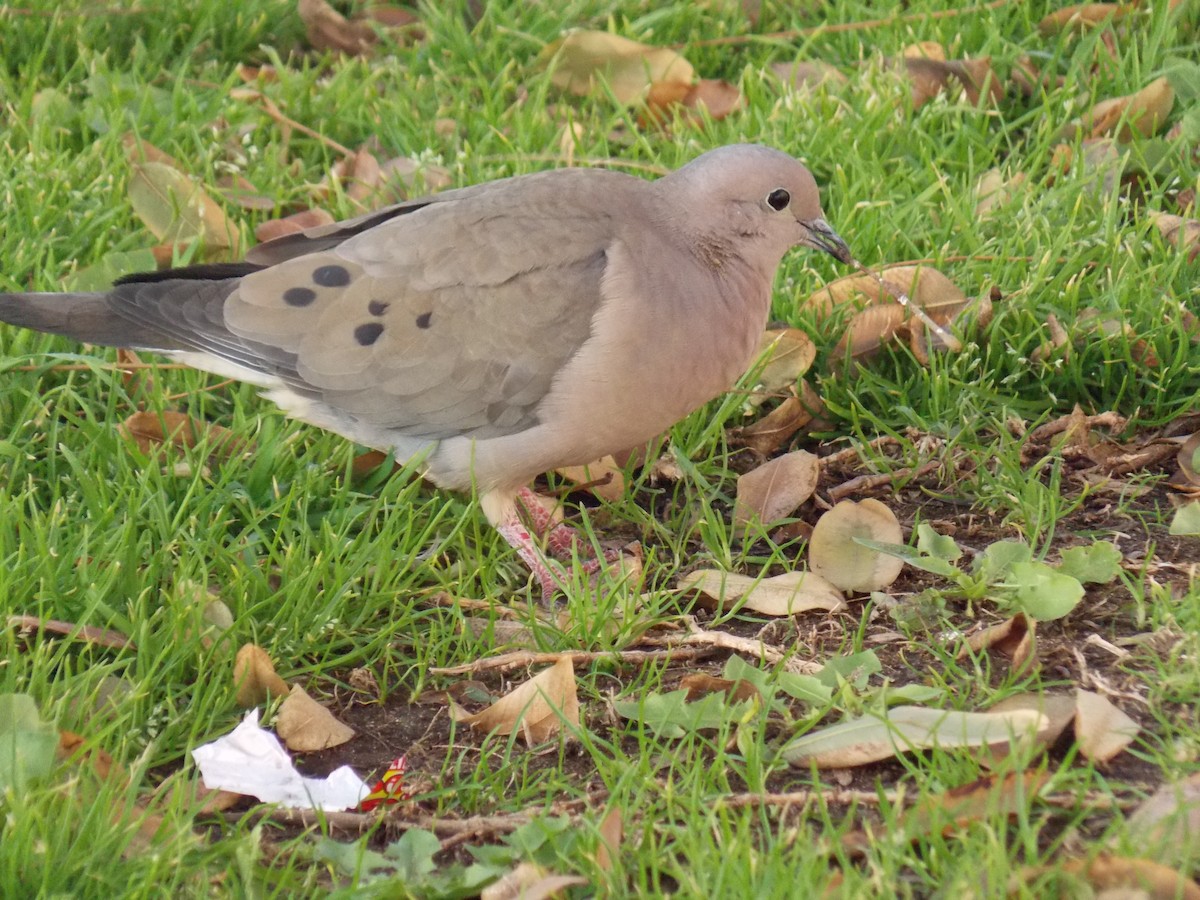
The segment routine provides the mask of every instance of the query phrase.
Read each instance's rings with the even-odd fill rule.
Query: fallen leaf
[[[1174,244],[1183,252],[1187,253],[1187,262],[1192,263],[1200,254],[1200,220],[1183,217],[1150,210],[1146,214],[1153,224],[1161,233],[1166,242]]]
[[[1001,168],[991,168],[978,179],[975,189],[976,202],[975,213],[977,218],[987,217],[996,210],[1009,204],[1017,194],[1018,189],[1024,186],[1027,180],[1025,173],[1017,172],[1008,177]]]
[[[1123,18],[1131,11],[1132,7],[1121,4],[1109,3],[1086,3],[1070,5],[1054,11],[1042,18],[1038,25],[1038,29],[1044,37],[1065,32],[1079,33],[1118,21]]]
[[[777,407],[765,416],[749,425],[729,430],[728,435],[731,442],[735,445],[745,446],[766,458],[824,411],[823,401],[806,381],[801,381],[801,396],[790,395]]]
[[[293,685],[279,709],[275,722],[275,730],[292,752],[316,752],[340,745],[350,740],[355,734],[354,730],[340,721],[326,708],[310,697],[300,685]]]
[[[999,82],[992,70],[989,58],[948,60],[906,55],[896,64],[902,67],[911,83],[911,101],[914,111],[941,93],[948,92],[956,82],[972,105],[978,105],[985,96],[988,102],[994,104],[1002,98],[1003,92]]]
[[[1087,113],[1071,122],[1060,131],[1059,140],[1071,142],[1081,130],[1085,139],[1112,135],[1118,143],[1128,143],[1138,137],[1150,137],[1164,125],[1174,104],[1174,92],[1166,76],[1157,79],[1136,93],[1102,101],[1094,105]]]
[[[572,32],[548,45],[539,57],[549,68],[550,81],[557,87],[579,95],[592,94],[605,83],[619,103],[628,104],[640,99],[654,83],[675,83],[690,86],[694,79],[694,68],[678,53],[667,48],[649,46],[609,32],[582,30]]]
[[[378,40],[378,33],[365,21],[348,19],[323,0],[299,0],[298,13],[304,25],[309,43],[318,51],[332,51],[352,56],[366,55]]]
[[[832,88],[840,87],[848,83],[848,78],[833,65],[817,60],[797,60],[791,63],[783,62],[772,63],[770,67],[773,73],[792,89],[799,92],[813,91],[822,85]]]
[[[519,729],[527,744],[541,743],[560,731],[565,723],[573,729],[580,727],[579,710],[572,659],[565,655],[552,666],[519,686],[486,709],[476,714],[466,714],[458,707],[451,707],[454,719],[480,731],[508,735]]]
[[[761,693],[753,683],[744,679],[735,680],[717,677],[704,673],[695,673],[683,677],[679,683],[679,688],[685,691],[686,702],[693,702],[709,694],[718,693],[723,695],[731,702],[740,702],[746,700],[762,700]]]
[[[845,604],[841,593],[824,578],[811,572],[791,572],[765,579],[757,579],[739,574],[710,569],[692,572],[679,580],[678,589],[688,591],[698,591],[713,601],[719,609],[725,610],[741,604],[741,608],[771,616],[785,616],[816,609],[831,611],[843,609]]]
[[[289,686],[276,672],[272,660],[265,650],[252,643],[247,643],[238,651],[234,664],[235,701],[241,708],[251,708],[265,702],[271,697],[282,697],[289,694]]]
[[[682,118],[692,122],[701,122],[706,118],[717,121],[744,107],[745,102],[739,89],[729,82],[709,79],[701,79],[692,85],[676,81],[656,82],[650,85],[646,98],[644,114],[640,119],[642,126],[652,125],[667,126],[673,119]]]
[[[925,838],[934,833],[949,835],[955,830],[975,822],[989,820],[998,815],[1010,819],[1026,812],[1042,787],[1050,779],[1046,772],[1027,771],[1009,773],[1003,776],[989,775],[944,792],[921,792],[915,805],[901,815],[898,822],[888,829],[890,837],[902,837],[911,842]],[[878,840],[867,831],[857,830],[844,835],[841,846],[856,857],[866,856]]]
[[[750,401],[752,405],[759,405],[781,390],[793,388],[802,375],[808,372],[816,358],[816,345],[804,331],[795,328],[767,329],[761,336],[758,353],[758,361],[753,369],[755,384],[761,388],[753,394]]]
[[[557,473],[578,485],[585,487],[595,495],[611,503],[616,503],[622,500],[626,491],[624,472],[611,455],[584,466],[572,466],[555,469]]]
[[[211,199],[199,184],[179,170],[161,162],[146,162],[133,165],[128,191],[133,210],[155,237],[169,245],[186,244],[196,241],[200,242],[207,258],[233,258],[239,255],[240,237],[237,227],[225,214],[219,205]]]
[[[1011,670],[1014,675],[1025,674],[1026,668],[1036,657],[1036,620],[1029,618],[1022,612],[1002,622],[988,627],[969,636],[966,640],[958,658],[962,658],[970,651],[975,653],[990,649],[1008,657],[1012,660]]]
[[[1021,710],[1035,712],[1044,716],[1045,724],[1034,736],[1035,745],[1049,747],[1055,744],[1075,719],[1077,702],[1073,694],[1057,692],[1025,693],[1013,695],[989,707],[988,713],[1008,713]],[[989,766],[993,767],[1006,757],[1009,747],[1001,745],[979,755],[980,761]]]
[[[160,412],[144,411],[136,412],[125,420],[118,428],[118,432],[124,438],[133,440],[144,455],[151,455],[155,446],[170,445],[177,447],[190,448],[204,442],[214,458],[229,458],[251,450],[252,446],[238,437],[230,430],[218,425],[204,422],[175,411],[165,410]]]
[[[1196,464],[1200,461],[1200,432],[1195,432],[1186,439],[1180,446],[1176,456],[1176,461],[1180,467],[1180,471],[1186,481],[1200,487],[1200,473]]]
[[[533,862],[522,862],[503,876],[483,889],[479,894],[480,900],[541,900],[562,894],[567,888],[588,883],[587,879],[577,876],[553,875]]]
[[[1138,724],[1106,698],[1098,694],[1080,689],[1076,693],[1075,736],[1082,755],[1089,760],[1102,763],[1110,760],[1124,750],[1136,737],[1139,731]]]
[[[255,237],[259,242],[264,243],[291,234],[300,233],[308,229],[334,224],[335,218],[327,211],[320,208],[311,208],[277,219],[268,220],[260,224],[255,230]]]
[[[14,615],[7,618],[7,627],[15,628],[27,633],[38,632],[59,635],[105,647],[116,649],[136,649],[136,645],[125,635],[117,631],[57,620],[42,618],[30,615]]]
[[[872,713],[803,735],[789,743],[783,751],[784,758],[795,767],[840,768],[857,766],[890,758],[902,752],[937,748],[941,750],[998,746],[1029,739],[1046,725],[1046,717],[1032,710],[1018,710],[1010,712],[965,712],[914,706],[898,706],[881,713]]]
[[[901,559],[864,546],[854,539],[859,538],[898,545],[902,540],[902,530],[894,513],[881,502],[868,498],[858,502],[842,500],[818,519],[809,542],[809,559],[812,570],[842,590],[860,592],[880,591],[898,578],[904,564]]]
[[[1077,859],[1057,861],[1051,866],[1022,869],[1016,876],[1019,882],[1028,882],[1045,873],[1051,872],[1077,876],[1084,879],[1096,892],[1093,896],[1107,900],[1200,900],[1200,886],[1185,875],[1152,860],[1106,855],[1102,855],[1090,860]]]
[[[743,534],[749,533],[755,523],[766,526],[788,516],[815,492],[820,474],[819,459],[813,454],[799,449],[773,459],[738,477],[733,522],[741,528]]]
[[[613,861],[617,855],[623,839],[623,818],[620,806],[612,806],[601,821],[597,829],[599,838],[595,859],[597,867],[604,872],[612,871]]]

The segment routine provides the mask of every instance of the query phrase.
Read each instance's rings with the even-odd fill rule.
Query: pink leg
[[[556,573],[547,562],[533,540],[527,528],[515,516],[510,520],[506,520],[496,525],[497,530],[514,549],[537,578],[541,586],[543,602],[548,602],[555,592],[561,589],[564,580],[561,573]]]
[[[538,579],[542,588],[543,602],[548,602],[555,592],[563,589],[566,580],[565,575],[556,565],[546,560],[533,535],[540,537],[547,551],[557,560],[570,561],[576,554],[580,559],[583,573],[594,577],[607,565],[623,558],[620,550],[607,549],[597,558],[590,546],[575,529],[560,522],[555,522],[552,512],[545,507],[536,493],[524,486],[517,494],[518,508],[524,510],[532,528],[526,528],[516,510],[497,525],[497,530],[517,552]]]
[[[518,491],[518,501],[527,514],[534,533],[543,538],[546,548],[553,557],[560,560],[571,560],[573,550],[583,557],[588,558],[592,555],[585,542],[576,530],[560,522],[555,523],[551,512],[541,503],[538,495],[527,486]]]

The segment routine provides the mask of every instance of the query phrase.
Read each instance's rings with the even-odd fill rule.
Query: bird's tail
[[[0,321],[32,330],[64,336],[82,342],[107,346],[146,349],[175,349],[180,345],[147,323],[141,323],[122,315],[114,309],[106,293],[0,293]]]

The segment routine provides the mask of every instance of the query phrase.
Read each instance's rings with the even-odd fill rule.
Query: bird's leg
[[[596,575],[607,565],[622,560],[622,553],[619,549],[605,548],[598,557],[589,544],[577,530],[561,522],[556,522],[552,511],[542,502],[540,495],[525,486],[518,493],[517,498],[520,505],[524,509],[532,527],[532,532],[541,537],[548,552],[557,560],[570,561],[575,554],[579,557],[582,572],[588,576]]]
[[[555,559],[569,561],[572,557],[573,551],[586,560],[592,560],[594,553],[577,530],[561,522],[556,522],[552,511],[543,504],[539,495],[526,486],[518,491],[517,500],[525,511],[531,525],[532,532],[541,537],[547,550]]]
[[[565,581],[563,573],[554,571],[535,543],[529,531],[514,510],[512,515],[497,523],[495,527],[500,534],[516,551],[539,581],[542,591],[542,601],[548,603],[556,591],[563,588]]]

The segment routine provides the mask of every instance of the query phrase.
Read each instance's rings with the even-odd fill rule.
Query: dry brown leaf
[[[567,888],[588,883],[587,879],[577,876],[564,876],[551,874],[537,864],[530,862],[522,862],[509,872],[482,890],[479,895],[480,900],[543,900],[547,898],[561,895]]]
[[[454,719],[480,731],[507,735],[519,730],[529,745],[545,741],[563,729],[564,723],[574,729],[579,727],[579,708],[572,659],[565,656],[552,666],[521,685],[481,712],[471,715],[465,714],[459,707],[452,707]]]
[[[355,730],[340,721],[326,708],[309,696],[300,685],[293,685],[285,700],[280,706],[275,722],[275,730],[292,752],[315,752],[341,745],[355,736]]]
[[[813,454],[799,449],[772,459],[738,478],[733,520],[743,533],[749,533],[754,523],[765,526],[788,516],[811,496],[817,485],[820,473],[819,459]]]
[[[1046,327],[1048,339],[1036,347],[1031,354],[1031,360],[1038,362],[1045,362],[1061,351],[1064,360],[1069,358],[1071,346],[1069,336],[1055,314],[1047,314]]]
[[[1089,760],[1102,763],[1108,761],[1123,751],[1136,737],[1139,731],[1138,724],[1106,698],[1098,694],[1080,689],[1076,693],[1075,736],[1082,755]]]
[[[1160,77],[1136,93],[1102,101],[1096,104],[1086,113],[1063,128],[1060,134],[1060,140],[1071,141],[1081,129],[1087,139],[1111,135],[1120,143],[1127,143],[1139,137],[1152,137],[1165,123],[1174,104],[1174,92],[1167,78]]]
[[[1017,172],[1008,177],[1001,168],[992,168],[983,174],[977,182],[975,189],[977,199],[975,214],[977,218],[985,218],[996,210],[1012,202],[1018,190],[1026,184],[1027,178],[1024,172]]]
[[[1026,667],[1036,659],[1036,620],[1030,619],[1023,613],[1018,614],[1002,622],[988,627],[969,636],[959,656],[960,660],[968,651],[977,652],[990,649],[1007,656],[1012,660],[1011,669],[1014,675],[1026,673]]]
[[[1007,713],[1024,710],[1041,714],[1045,721],[1044,727],[1038,730],[1033,740],[1037,746],[1049,747],[1056,743],[1065,731],[1074,721],[1076,713],[1076,699],[1073,694],[1049,692],[1045,693],[1024,693],[1010,696],[988,708],[988,712]],[[992,748],[980,755],[981,762],[993,766],[1006,756],[1008,747]]]
[[[443,166],[428,162],[419,162],[409,157],[394,157],[383,162],[380,167],[382,177],[396,199],[403,200],[415,194],[431,194],[450,186],[454,182],[451,173]]]
[[[130,131],[123,134],[121,140],[124,147],[127,160],[133,165],[149,162],[158,163],[183,172],[185,168],[177,159],[159,148],[155,145]]]
[[[365,19],[348,19],[323,0],[299,0],[298,13],[305,26],[309,42],[317,51],[332,51],[353,56],[367,55],[380,38],[371,21],[397,39],[404,36],[420,38],[419,18],[409,9],[389,4],[374,4],[367,9]]]
[[[773,63],[770,67],[773,73],[792,89],[802,93],[812,91],[824,84],[833,89],[847,84],[849,79],[833,65],[817,60],[797,60],[791,63],[783,62]]]
[[[1096,892],[1095,896],[1107,900],[1200,900],[1200,886],[1185,875],[1152,860],[1106,855],[1101,855],[1091,860],[1076,859],[1056,862],[1051,866],[1022,869],[1017,876],[1019,880],[1028,882],[1044,873],[1053,871],[1083,877]]]
[[[583,466],[560,467],[554,471],[577,485],[584,486],[595,495],[612,503],[620,502],[625,495],[626,487],[624,471],[610,455]]]
[[[140,411],[127,418],[118,428],[118,433],[123,437],[134,441],[143,454],[151,455],[154,449],[163,445],[187,448],[192,448],[204,441],[213,458],[229,458],[251,450],[252,446],[224,427],[198,420],[176,411],[165,410],[161,412]]]
[[[1180,469],[1180,473],[1186,481],[1194,485],[1200,486],[1200,474],[1196,470],[1197,453],[1200,449],[1200,431],[1189,436],[1180,447],[1176,455],[1176,459]]]
[[[894,513],[880,501],[868,498],[858,502],[844,499],[822,515],[814,527],[809,544],[809,559],[812,569],[840,589],[855,592],[866,592],[884,589],[898,578],[903,566],[902,560],[861,545],[853,539],[860,538],[895,544],[902,543],[902,530]]]
[[[761,701],[761,694],[754,684],[744,679],[733,680],[717,677],[704,673],[695,673],[682,677],[677,688],[686,691],[686,702],[693,702],[709,694],[718,693],[726,695],[730,702],[739,702],[745,700],[757,699]]]
[[[1045,16],[1038,24],[1038,28],[1042,35],[1049,36],[1063,32],[1080,33],[1107,24],[1115,23],[1126,16],[1134,8],[1123,4],[1107,3],[1085,3],[1071,5],[1055,11]]]
[[[665,126],[678,119],[701,123],[704,119],[719,120],[744,107],[744,99],[736,86],[728,82],[710,79],[701,79],[693,84],[686,84],[675,81],[657,82],[651,85],[647,94],[644,112],[639,118],[641,126],[656,125]]]
[[[921,793],[915,805],[902,814],[900,821],[888,830],[891,835],[901,835],[909,841],[923,840],[936,831],[948,835],[958,828],[999,815],[1011,818],[1022,814],[1029,808],[1030,802],[1050,778],[1044,771],[1010,772],[1003,776],[989,775],[941,793]],[[858,830],[846,834],[842,840],[843,847],[855,857],[866,856],[879,840],[867,831]]]
[[[1200,254],[1200,220],[1187,218],[1151,210],[1146,213],[1153,224],[1160,231],[1167,243],[1174,243],[1181,251],[1186,252],[1188,263],[1194,262]]]
[[[939,325],[943,325],[966,308],[969,302],[965,294],[938,270],[925,266],[900,266],[883,270],[879,279],[868,274],[845,277],[832,282],[810,296],[805,302],[805,309],[813,314],[820,323],[843,303],[863,310],[851,319],[846,332],[834,352],[835,359],[850,351],[857,358],[872,352],[895,335],[902,325],[921,331],[920,326],[908,324],[909,311],[891,298],[907,295],[910,303],[918,305]]]
[[[273,697],[283,697],[289,693],[289,686],[276,672],[270,656],[261,647],[248,642],[238,651],[234,664],[234,672],[235,700],[241,708],[253,708]]]
[[[262,243],[291,234],[299,233],[311,228],[315,228],[332,224],[335,220],[333,216],[325,210],[320,208],[311,208],[281,218],[265,221],[255,228],[255,238]]]
[[[1052,91],[1065,85],[1065,77],[1052,75],[1042,71],[1029,55],[1018,58],[1011,71],[1011,77],[1025,97],[1034,97]]]
[[[841,339],[834,349],[832,356],[835,360],[848,356],[859,361],[868,358],[895,337],[905,322],[906,312],[900,304],[883,304],[870,306],[856,313],[848,323]]]
[[[911,102],[914,110],[919,108],[939,94],[948,91],[957,82],[972,105],[978,105],[984,96],[989,103],[996,103],[1002,98],[1003,92],[998,79],[992,71],[989,58],[950,60],[922,55],[918,51],[909,56],[910,48],[896,65],[903,69],[911,83]]]
[[[791,572],[765,579],[757,579],[739,574],[710,569],[692,572],[679,580],[677,588],[684,591],[696,590],[715,603],[718,609],[730,609],[743,600],[741,608],[772,616],[784,616],[812,610],[838,611],[846,606],[841,593],[825,579],[811,572]]]
[[[87,740],[78,733],[60,730],[59,742],[56,752],[57,759],[89,767],[100,780],[110,780],[121,785],[129,785],[128,771],[106,751],[98,746],[88,746]],[[122,827],[126,821],[126,814],[138,823],[138,833],[122,853],[122,857],[147,852],[161,829],[164,821],[161,815],[150,812],[144,802],[140,801],[127,806],[117,805],[110,810],[111,820],[116,827]]]
[[[756,373],[756,383],[762,390],[751,396],[751,405],[758,405],[767,400],[771,394],[790,388],[811,368],[816,356],[816,345],[804,331],[795,328],[767,329],[759,340],[758,361],[752,371]]]
[[[58,620],[46,619],[31,615],[12,615],[7,618],[7,628],[14,628],[27,633],[39,632],[64,636],[101,646],[116,649],[136,649],[134,642],[121,632]]]
[[[1139,336],[1132,324],[1104,314],[1099,310],[1089,307],[1079,313],[1076,323],[1077,327],[1077,338],[1086,338],[1092,336],[1107,338],[1120,334],[1129,346],[1130,356],[1137,362],[1149,367],[1156,367],[1161,363],[1152,344]]]
[[[750,425],[732,429],[728,432],[730,441],[735,445],[746,446],[762,456],[767,457],[788,441],[798,431],[806,426],[825,411],[823,400],[807,382],[803,379],[800,383],[801,397],[791,395],[767,415]]]
[[[579,95],[587,95],[603,90],[601,84],[606,84],[618,102],[624,104],[633,103],[644,96],[652,84],[671,83],[690,86],[694,79],[694,68],[679,53],[664,47],[648,46],[609,32],[581,30],[573,32],[547,46],[539,57],[549,66],[551,81],[555,86]]]
[[[620,849],[623,838],[623,818],[620,806],[612,806],[598,825],[599,841],[596,852],[596,864],[600,871],[607,872],[612,870],[613,862]]]

